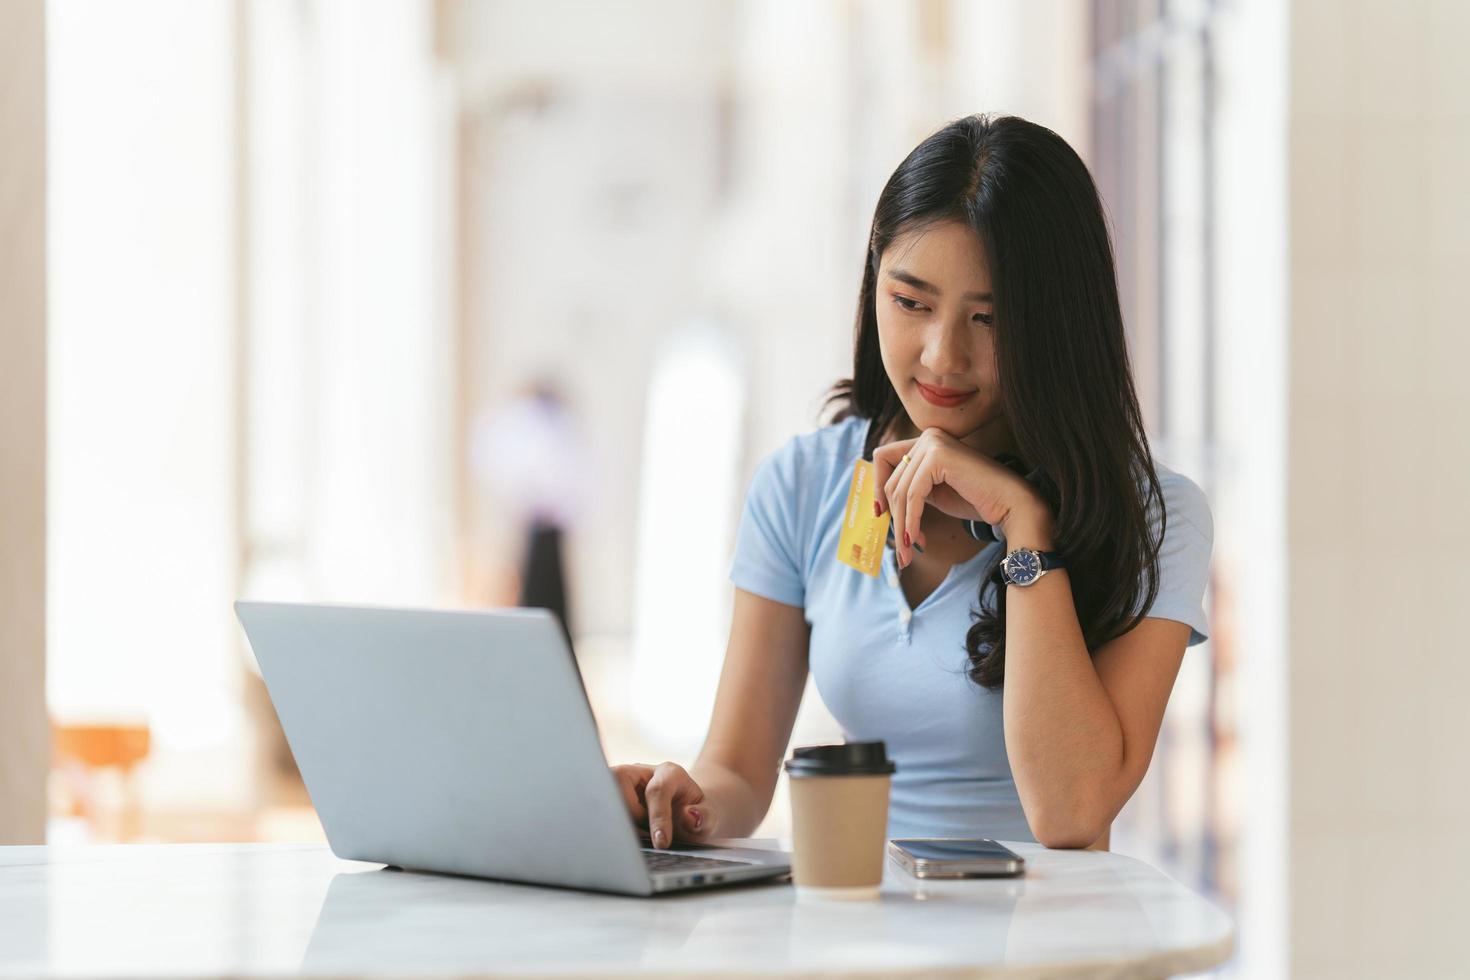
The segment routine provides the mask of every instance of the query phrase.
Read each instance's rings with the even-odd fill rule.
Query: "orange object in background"
[[[134,767],[148,756],[152,744],[148,724],[61,724],[52,722],[53,768],[63,775],[69,795],[68,814],[83,817],[97,840],[128,840],[136,836],[140,823],[140,807],[133,779]],[[101,773],[109,768],[118,770],[122,778],[123,803],[114,813],[98,806],[96,787]]]

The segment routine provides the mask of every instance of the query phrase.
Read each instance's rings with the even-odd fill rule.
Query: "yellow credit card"
[[[859,458],[855,464],[838,545],[838,560],[872,577],[878,577],[891,516],[886,509],[880,518],[873,515],[875,469],[872,462]]]

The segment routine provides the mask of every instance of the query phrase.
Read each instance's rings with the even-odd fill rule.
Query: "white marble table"
[[[644,899],[400,871],[336,859],[324,845],[306,845],[129,845],[70,848],[0,847],[0,976],[466,975],[849,975],[858,973],[1008,976],[1155,977],[1207,969],[1228,959],[1235,941],[1232,923],[1217,907],[1141,861],[1104,852],[1047,850],[1031,843],[1010,845],[1029,860],[1026,878],[921,882],[890,861],[877,903],[798,903],[789,882],[763,883]],[[781,846],[786,841],[745,841],[748,845]]]

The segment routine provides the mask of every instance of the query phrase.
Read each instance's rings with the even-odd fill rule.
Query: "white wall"
[[[0,199],[0,723],[0,844],[41,843],[44,838],[49,735],[45,710],[45,446],[46,428],[45,163],[46,159],[44,9],[43,0],[18,0],[0,5]]]
[[[1290,959],[1293,975],[1307,977],[1464,975],[1465,872],[1470,869],[1470,791],[1465,754],[1470,742],[1470,658],[1465,655],[1463,612],[1470,573],[1461,557],[1470,549],[1470,424],[1464,376],[1470,353],[1463,292],[1470,247],[1470,66],[1461,49],[1470,32],[1470,8],[1456,0],[1400,4],[1299,0],[1291,5],[1289,147],[1291,342],[1288,500]]]

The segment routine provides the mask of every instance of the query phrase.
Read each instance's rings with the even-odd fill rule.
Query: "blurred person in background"
[[[1106,850],[1112,821],[1145,776],[1184,650],[1208,638],[1203,603],[1214,528],[1207,499],[1195,483],[1152,459],[1130,368],[1111,245],[1098,192],[1084,162],[1057,133],[1017,117],[976,115],[956,120],[928,137],[898,166],[879,196],[862,269],[852,377],[836,383],[826,400],[840,409],[825,427],[792,438],[760,462],[746,496],[730,577],[736,588],[730,639],[706,742],[689,771],[673,762],[613,766],[633,821],[647,825],[655,845],[752,834],[769,807],[809,669],[825,703],[850,740],[884,740],[895,763],[887,837],[989,837]],[[875,577],[836,559],[856,460],[872,461],[875,516],[891,510],[891,536]]]
[[[483,410],[472,428],[470,451],[471,472],[477,483],[493,501],[490,513],[520,529],[518,537],[524,542],[519,561],[518,606],[550,609],[555,614],[571,644],[571,604],[564,559],[564,532],[576,522],[586,503],[584,488],[589,479],[590,460],[580,432],[554,382],[541,376],[505,404]]]

